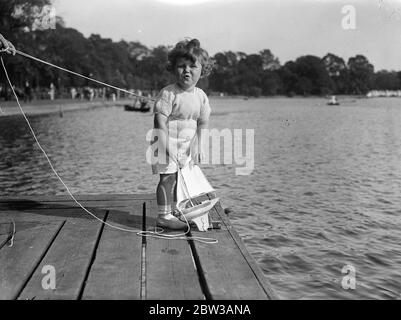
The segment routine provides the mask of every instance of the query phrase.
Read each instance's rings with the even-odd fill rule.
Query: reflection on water
[[[222,199],[223,205],[233,210],[230,217],[251,252],[281,297],[293,299],[330,298],[401,298],[401,292],[401,110],[398,99],[363,99],[328,107],[322,99],[276,99],[247,100],[233,99],[212,100],[211,128],[255,129],[255,168],[250,176],[235,176],[235,164],[205,166],[204,171]],[[55,115],[30,118],[32,125],[60,175],[73,193],[134,193],[153,192],[158,179],[154,176],[145,160],[145,153],[148,146],[144,136],[153,124],[152,115],[124,112],[122,108],[111,108],[65,113],[63,119]],[[45,158],[35,144],[22,117],[7,119],[0,117],[0,195],[67,194],[51,170]],[[341,285],[344,275],[340,272],[346,264],[356,268],[356,289],[344,290]]]

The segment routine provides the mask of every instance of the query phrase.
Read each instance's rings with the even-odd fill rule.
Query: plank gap
[[[141,274],[140,295],[140,300],[146,300],[146,245],[147,241],[146,240],[146,236],[142,235],[141,266]],[[146,231],[146,210],[147,210],[146,206],[146,202],[143,203],[142,222],[142,231]]]
[[[188,240],[189,245],[191,249],[192,258],[193,258],[195,265],[196,271],[198,275],[198,278],[202,292],[204,295],[206,300],[213,300],[212,295],[207,282],[205,275],[205,271],[202,266],[200,260],[199,255],[196,249],[196,247],[193,240]],[[195,205],[200,204],[202,200],[198,199],[193,199]],[[191,232],[190,230],[186,237],[191,237],[193,236]],[[209,218],[211,218],[210,215]]]
[[[5,223],[0,223],[0,225],[5,224],[9,224],[9,227],[6,233],[4,233],[0,234],[0,236],[4,236],[5,237],[1,237],[0,240],[0,250],[10,241],[13,235],[13,222]],[[4,239],[2,240],[1,238],[2,238]],[[1,227],[0,229],[2,229]]]
[[[43,259],[46,255],[52,245],[59,234],[66,222],[66,220],[63,220],[58,229],[53,236],[50,241],[46,248],[41,255],[38,260],[36,264],[32,269],[25,280],[24,284],[22,285],[20,289],[16,294],[13,299],[17,300],[21,294],[32,277],[35,271],[41,263]]]
[[[99,231],[95,244],[94,248],[92,252],[91,259],[85,274],[85,276],[80,289],[79,292],[77,300],[82,300],[83,293],[89,276],[90,271],[94,262],[96,258],[96,254],[100,241],[105,225],[105,223],[104,223],[107,219],[109,212],[107,209],[102,222],[102,225]]]
[[[189,245],[191,249],[191,253],[194,261],[196,270],[198,277],[198,278],[202,292],[204,295],[206,300],[212,300],[212,296],[208,285],[205,277],[205,273],[200,262],[199,256],[193,241],[192,240],[188,240]],[[190,231],[187,236],[192,237],[192,235]]]

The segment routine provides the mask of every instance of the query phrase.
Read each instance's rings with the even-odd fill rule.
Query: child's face
[[[179,58],[176,62],[174,70],[175,76],[176,76],[176,80],[180,87],[185,90],[192,89],[196,85],[199,80],[201,75],[202,67],[201,63],[197,60],[194,62],[186,58]]]

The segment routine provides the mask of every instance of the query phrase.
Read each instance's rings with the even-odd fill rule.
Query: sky
[[[340,56],[347,61],[349,57],[359,54],[365,55],[377,70],[401,70],[401,0],[211,0],[53,0],[57,15],[63,17],[67,27],[75,28],[87,36],[93,33],[115,40],[138,41],[150,48],[160,45],[173,45],[186,37],[199,39],[203,47],[212,55],[218,52],[231,51],[240,51],[247,54],[256,53],[264,49],[270,49],[282,64],[303,55],[311,54],[322,57],[329,52]]]

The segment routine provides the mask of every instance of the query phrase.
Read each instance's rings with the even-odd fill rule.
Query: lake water
[[[326,106],[323,99],[274,98],[270,99],[210,99],[213,110],[210,127],[219,129],[254,129],[254,169],[250,175],[236,175],[237,164],[204,165],[204,172],[217,191],[223,206],[233,210],[229,217],[280,298],[293,299],[401,299],[401,100],[394,98],[344,100],[340,106]],[[158,178],[154,176],[145,160],[145,153],[148,146],[144,136],[153,124],[152,115],[126,112],[119,106],[85,111],[65,113],[63,118],[52,115],[31,118],[32,126],[60,175],[73,193],[154,193]],[[22,117],[7,119],[0,117],[0,195],[66,194],[62,186],[51,171],[46,160],[35,144]],[[341,284],[347,284],[344,266],[355,270],[356,288],[345,290]]]

